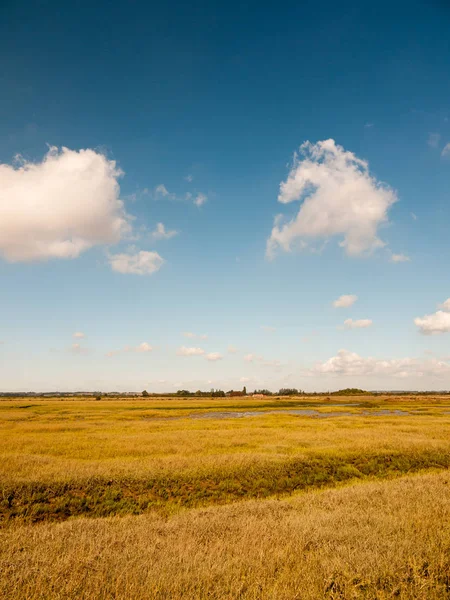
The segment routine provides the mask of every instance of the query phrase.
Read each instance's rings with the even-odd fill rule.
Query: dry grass
[[[450,597],[450,476],[446,473],[411,476],[395,481],[373,482],[320,492],[311,492],[283,500],[263,500],[238,503],[223,507],[188,510],[166,520],[153,514],[134,517],[99,519],[78,519],[65,522],[9,528],[0,533],[0,597],[11,600],[58,599],[112,599],[143,600],[149,599],[282,600],[317,600],[323,598],[346,600],[357,598],[386,600],[390,598],[440,600]]]
[[[360,399],[370,410],[399,408],[416,412],[408,417],[379,417],[361,416],[361,408],[343,407],[325,408],[323,399],[297,399],[284,401],[271,399],[220,399],[93,401],[45,401],[30,399],[0,402],[0,435],[3,443],[0,449],[0,480],[10,483],[46,482],[83,480],[96,477],[117,479],[123,477],[134,478],[190,473],[205,474],[224,467],[240,469],[264,462],[279,462],[298,457],[308,457],[352,451],[356,454],[431,450],[448,450],[450,446],[450,398],[386,399],[365,397]],[[271,415],[238,419],[190,419],[187,414],[213,411],[285,408],[309,408],[313,404],[320,412],[336,412],[336,418],[322,419],[285,415]],[[338,416],[344,412],[353,412],[355,417]],[[358,398],[345,398],[343,402],[358,402]],[[340,399],[333,397],[331,403],[336,404]]]
[[[0,401],[0,514],[4,527],[0,532],[0,597],[13,600],[42,599],[249,599],[425,599],[450,598],[450,475],[450,398],[436,397],[248,399],[54,400]],[[258,409],[265,415],[236,419],[191,419],[189,414]],[[269,414],[272,409],[312,408],[334,415],[324,419],[285,414]],[[408,412],[408,416],[373,415],[374,411],[400,409]],[[338,490],[308,491],[338,485]],[[343,406],[349,402],[362,402],[362,406]]]

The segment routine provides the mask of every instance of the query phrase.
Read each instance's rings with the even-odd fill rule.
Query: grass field
[[[228,598],[450,598],[450,398],[444,396],[410,397],[332,397],[297,398],[137,399],[118,400],[28,399],[0,401],[0,482],[0,598]]]

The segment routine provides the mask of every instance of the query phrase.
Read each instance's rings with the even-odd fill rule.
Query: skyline
[[[450,192],[450,49],[448,39],[450,11],[440,5],[414,1],[406,12],[384,1],[376,8],[328,3],[322,7],[289,3],[282,12],[273,6],[194,3],[189,10],[181,3],[165,7],[139,3],[127,10],[118,3],[59,7],[52,1],[41,10],[7,5],[0,29],[4,63],[0,111],[7,116],[0,139],[0,270],[3,308],[0,318],[0,392],[61,390],[170,392],[179,389],[296,388],[316,392],[346,388],[415,390],[450,389],[450,287],[448,283]]]

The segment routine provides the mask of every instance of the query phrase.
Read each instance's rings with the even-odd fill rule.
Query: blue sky
[[[82,2],[72,6],[51,2],[4,3],[0,13],[0,113],[3,117],[0,133],[0,390],[153,390],[280,387],[325,390],[357,385],[369,389],[450,389],[450,288],[448,279],[450,162],[450,10],[444,2],[236,3],[154,3]]]

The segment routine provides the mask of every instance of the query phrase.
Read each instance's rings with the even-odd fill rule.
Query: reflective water
[[[411,413],[401,410],[364,410],[357,413],[343,412],[320,412],[316,410],[308,409],[286,409],[288,410],[252,411],[232,411],[216,412],[194,413],[187,416],[191,419],[231,419],[278,414],[304,416],[322,418],[342,417],[343,416],[349,417],[368,416],[405,416]],[[344,406],[342,405],[334,405],[337,406]]]

